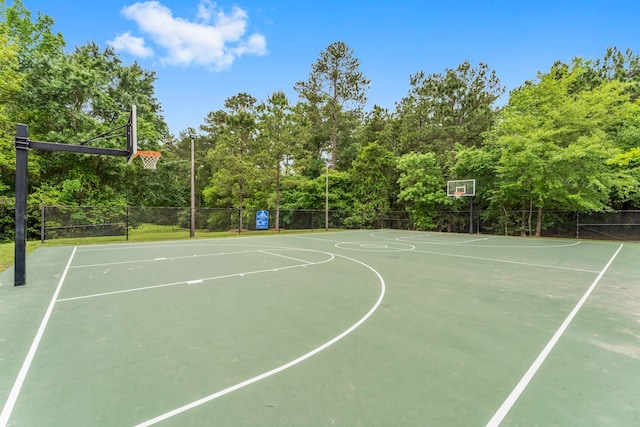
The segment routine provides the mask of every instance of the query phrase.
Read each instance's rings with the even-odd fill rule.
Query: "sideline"
[[[547,344],[531,366],[488,423],[486,427],[497,427],[503,420],[511,408],[515,403],[560,338],[568,327],[571,322],[581,308],[624,246],[622,243],[617,250],[576,305]]]
[[[4,427],[8,425],[9,418],[12,412],[31,365],[51,315],[62,286],[68,272],[78,246],[74,248],[53,295],[46,312],[19,373],[17,378],[13,386],[0,416],[0,426]]]

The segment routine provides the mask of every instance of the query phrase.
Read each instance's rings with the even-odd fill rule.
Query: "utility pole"
[[[329,186],[328,171],[329,167],[327,162],[325,160],[325,169],[326,167],[325,174],[325,230],[328,231],[329,227]]]
[[[191,196],[190,219],[190,236],[192,239],[195,235],[195,137],[193,133],[190,133],[191,141]]]

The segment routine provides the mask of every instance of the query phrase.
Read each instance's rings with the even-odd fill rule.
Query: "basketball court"
[[[640,282],[638,275],[640,244],[550,239],[532,239],[390,230],[364,230],[131,244],[39,248],[27,257],[28,280],[25,286],[13,286],[13,269],[0,273],[0,426],[62,425],[67,426],[201,426],[205,425],[264,426],[591,425],[632,426],[640,419]]]

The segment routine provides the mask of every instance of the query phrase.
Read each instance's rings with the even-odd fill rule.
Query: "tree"
[[[35,57],[42,57],[49,58],[61,55],[63,51],[64,41],[61,35],[52,33],[53,21],[49,16],[38,14],[36,19],[32,20],[31,12],[26,9],[20,0],[15,0],[8,7],[5,0],[0,0],[0,173],[0,197],[12,192],[14,184],[13,176],[15,172],[13,138],[16,129],[15,124],[19,122],[28,124],[23,113],[25,109],[24,97],[28,92],[27,78],[32,69],[31,65]],[[37,166],[33,161],[29,170],[37,170]]]
[[[389,110],[376,105],[374,105],[371,111],[367,112],[356,132],[356,137],[362,146],[374,142],[379,144],[394,155],[404,154],[400,151],[397,128],[397,120],[394,114],[390,113]]]
[[[26,123],[29,127],[29,138],[35,140],[77,144],[88,140],[125,124],[132,103],[138,106],[138,142],[141,149],[159,149],[161,141],[169,134],[159,104],[153,95],[155,75],[134,64],[126,67],[111,48],[102,50],[94,43],[90,42],[68,53],[64,51],[65,43],[61,34],[52,32],[54,19],[39,13],[35,19],[19,0],[14,0],[12,6],[7,7],[5,1],[0,0],[0,81],[0,167],[2,174],[0,181],[0,197],[6,192],[12,196],[14,164],[4,160],[13,158],[12,137],[15,133],[15,123]],[[152,181],[157,175],[146,175],[138,165],[126,166],[122,159],[106,156],[45,152],[34,150],[29,160],[30,206],[43,202],[50,204],[122,205],[132,200],[141,200],[139,194],[149,195],[150,191],[140,191],[141,187],[154,188]],[[120,136],[96,142],[101,147],[124,149],[125,139],[123,130]]]
[[[338,137],[341,125],[345,123],[345,117],[351,114],[359,114],[362,107],[366,102],[366,95],[370,82],[359,69],[360,62],[354,55],[354,51],[343,42],[338,41],[328,46],[326,50],[321,52],[318,60],[314,63],[308,81],[298,81],[294,87],[300,96],[319,108],[319,116],[328,121],[329,125],[329,136],[331,163],[333,170],[337,167],[339,159],[338,146]]]
[[[222,202],[228,206],[234,204],[241,210],[245,208],[245,197],[250,194],[259,172],[264,166],[260,161],[258,144],[256,142],[257,131],[255,97],[245,93],[241,93],[225,100],[225,106],[229,112],[220,111],[215,113],[215,133],[220,136],[216,146],[207,156],[207,161],[219,165],[215,171],[210,183],[204,190],[204,197],[208,202],[213,203],[218,199],[218,205]],[[241,214],[240,228],[243,227]]]
[[[12,187],[12,180],[15,170],[15,161],[13,161],[13,152],[12,137],[15,133],[15,124],[12,119],[18,103],[18,96],[21,90],[22,76],[19,72],[17,58],[18,60],[17,44],[10,42],[10,37],[5,29],[0,26],[0,198],[6,194],[8,189]]]
[[[408,95],[398,105],[397,112],[400,125],[400,141],[403,153],[414,151],[419,152],[435,152],[442,167],[447,166],[452,159],[448,156],[453,153],[456,142],[466,147],[478,146],[483,142],[482,134],[493,126],[497,109],[493,106],[497,99],[505,92],[496,75],[486,64],[482,63],[473,69],[468,61],[461,64],[455,69],[448,69],[442,74],[433,74],[426,76],[423,70],[410,77],[411,88]]]
[[[497,126],[490,136],[500,149],[501,155],[497,168],[498,182],[491,201],[497,205],[517,205],[521,208],[529,210],[529,217],[536,211],[535,236],[541,236],[543,211],[547,209],[558,209],[588,212],[607,209],[611,188],[618,179],[617,174],[607,163],[620,152],[615,142],[616,131],[631,117],[637,115],[638,105],[630,102],[629,83],[616,80],[606,81],[596,85],[590,84],[592,75],[589,68],[578,58],[570,65],[556,63],[547,74],[540,75],[539,82],[526,84],[512,93],[508,104],[502,112]]]
[[[398,200],[407,202],[407,210],[411,213],[415,225],[420,229],[431,229],[436,226],[435,221],[437,206],[449,203],[445,190],[445,181],[443,173],[433,153],[408,153],[397,159],[397,167],[401,173],[398,182],[400,189]]]
[[[295,151],[294,142],[293,118],[288,100],[284,92],[278,91],[271,95],[266,102],[261,104],[257,109],[261,114],[259,119],[260,137],[259,144],[264,156],[264,161],[268,170],[273,171],[275,191],[275,229],[280,230],[280,214],[282,174],[290,175]]]
[[[69,54],[49,59],[47,63],[37,63],[38,72],[27,77],[31,110],[23,112],[30,125],[31,138],[47,141],[76,144],[124,125],[128,119],[131,103],[137,104],[137,132],[139,149],[160,150],[160,141],[168,136],[166,124],[158,113],[159,107],[153,96],[153,86],[154,76],[141,70],[137,64],[126,67],[111,49],[101,50],[93,43],[78,47]],[[35,152],[33,157],[40,165],[41,180],[53,186],[61,185],[68,179],[80,180],[84,191],[77,193],[76,203],[93,205],[107,203],[110,194],[117,195],[118,203],[125,204],[129,198],[140,200],[138,190],[127,184],[145,185],[144,181],[139,183],[137,174],[143,173],[136,164],[129,167],[122,160],[111,156],[75,155],[45,152]],[[123,133],[117,137],[100,140],[97,144],[102,147],[124,149]]]
[[[352,186],[352,192],[355,202],[356,210],[366,212],[372,220],[374,215],[390,210],[394,197],[394,192],[397,176],[395,165],[395,159],[391,153],[375,142],[368,145],[361,151],[356,159],[352,164],[350,171]]]
[[[451,179],[475,179],[476,183],[474,200],[474,204],[478,207],[487,207],[489,203],[489,191],[495,187],[496,173],[496,166],[500,158],[501,152],[494,146],[489,144],[485,144],[479,147],[465,147],[456,143],[454,155],[454,163],[451,169]]]

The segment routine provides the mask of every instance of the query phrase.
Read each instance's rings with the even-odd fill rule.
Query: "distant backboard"
[[[467,179],[465,180],[452,180],[447,182],[447,195],[453,197],[459,198],[462,197],[475,196],[475,179]]]
[[[126,136],[127,150],[129,153],[128,159],[128,163],[132,162],[136,155],[137,151],[137,118],[136,105],[132,105],[128,122],[126,128]]]

